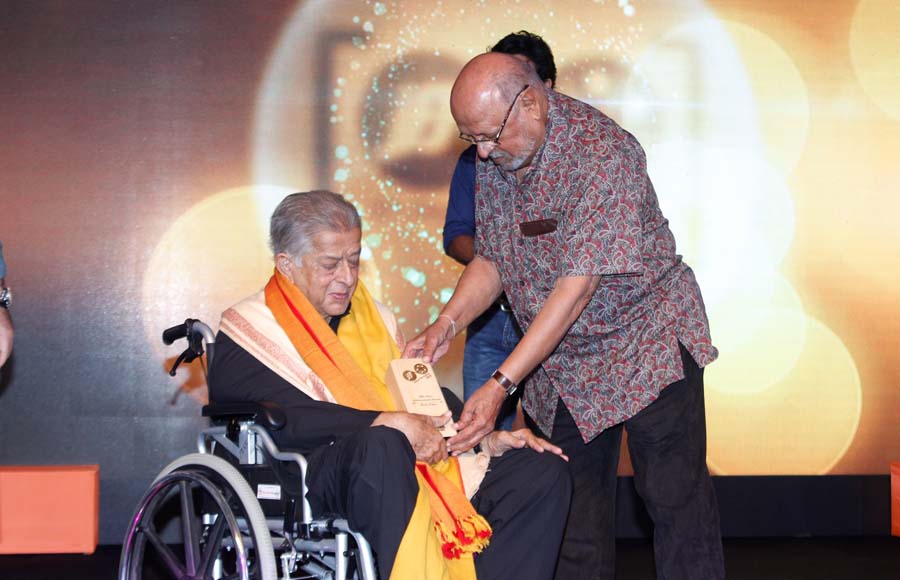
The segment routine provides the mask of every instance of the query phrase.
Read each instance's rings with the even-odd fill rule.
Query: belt
[[[495,305],[501,310],[508,312],[512,311],[507,297],[505,293],[502,293],[499,298],[495,301]]]

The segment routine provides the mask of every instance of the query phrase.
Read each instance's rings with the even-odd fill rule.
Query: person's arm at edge
[[[0,307],[0,367],[5,364],[12,352],[14,336],[14,330],[11,317],[7,309]]]
[[[8,309],[0,307],[0,366],[5,364],[12,352],[14,336],[14,330],[11,317]],[[0,288],[5,287],[5,279],[0,277]]]

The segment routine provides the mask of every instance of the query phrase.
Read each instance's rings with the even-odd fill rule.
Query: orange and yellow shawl
[[[302,359],[321,380],[339,404],[362,410],[393,411],[395,407],[384,380],[389,362],[400,355],[397,344],[386,328],[373,299],[360,280],[351,299],[350,313],[342,319],[336,336],[307,299],[289,280],[276,270],[264,291],[266,304]],[[475,578],[473,555],[487,546],[491,533],[489,525],[474,509],[463,493],[458,461],[451,458],[435,465],[416,462],[416,475],[419,485],[419,492],[412,516],[400,544],[391,575],[394,580],[420,579],[425,580],[441,579],[462,580]]]

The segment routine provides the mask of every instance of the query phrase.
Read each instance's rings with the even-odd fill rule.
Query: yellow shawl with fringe
[[[351,299],[350,313],[342,319],[336,335],[303,294],[276,269],[265,289],[265,302],[303,360],[324,383],[339,404],[362,410],[394,411],[395,407],[384,380],[389,363],[400,355],[397,344],[384,325],[373,299],[360,280]],[[434,465],[417,462],[416,469],[419,491],[412,516],[400,544],[391,575],[391,580],[466,580],[475,578],[473,554],[481,551],[488,543],[491,533],[489,525],[473,508],[463,493],[458,461],[452,458]]]

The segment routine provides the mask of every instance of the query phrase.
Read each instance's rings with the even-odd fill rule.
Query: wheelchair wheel
[[[272,541],[264,515],[248,483],[234,467],[221,458],[203,454],[191,454],[178,459],[164,468],[141,500],[130,523],[123,545],[118,580],[195,579],[277,580],[277,571]]]

